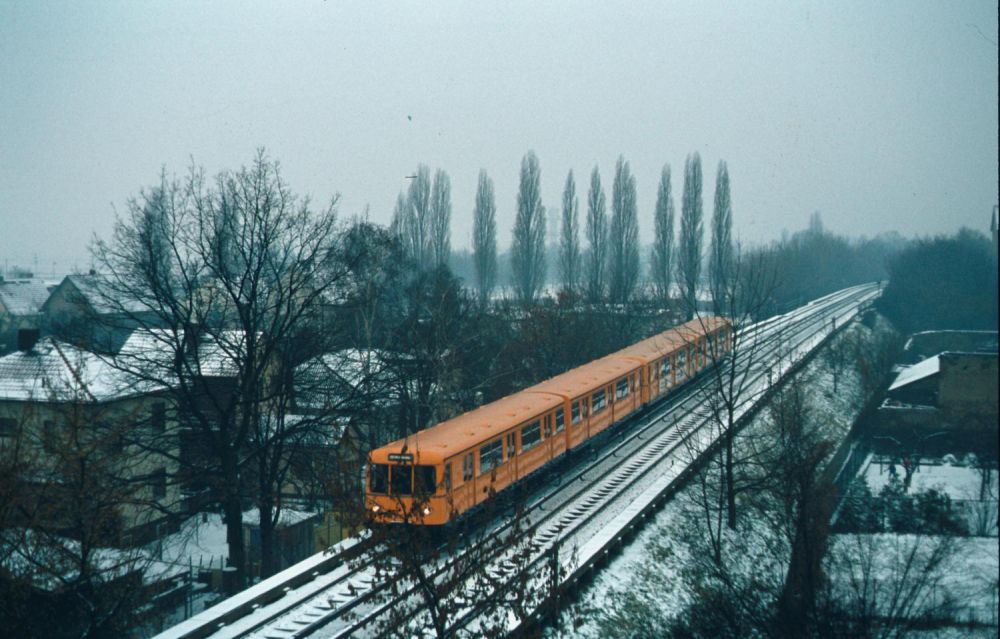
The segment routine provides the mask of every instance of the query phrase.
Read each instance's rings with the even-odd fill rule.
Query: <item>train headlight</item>
[[[381,507],[377,504],[376,504],[372,506],[372,512],[375,513],[379,512],[380,508]]]
[[[430,507],[429,506],[425,506],[424,508],[423,506],[422,512],[424,516],[429,516],[432,512]]]

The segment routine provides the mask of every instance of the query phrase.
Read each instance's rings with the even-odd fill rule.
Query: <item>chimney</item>
[[[20,352],[30,352],[34,347],[39,339],[40,333],[40,329],[19,329],[17,333],[17,347]]]

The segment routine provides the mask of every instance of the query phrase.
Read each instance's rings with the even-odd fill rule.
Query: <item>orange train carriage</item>
[[[690,321],[595,361],[371,451],[366,476],[366,507],[372,521],[379,523],[402,522],[429,525],[443,525],[540,468],[671,391],[727,353],[731,347],[731,325],[725,318],[713,317]]]

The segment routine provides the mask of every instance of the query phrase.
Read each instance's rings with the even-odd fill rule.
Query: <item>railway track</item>
[[[576,548],[576,553],[564,552],[559,559],[564,582],[574,580],[595,564],[632,526],[646,516],[669,488],[715,440],[708,416],[698,406],[705,399],[705,377],[694,379],[645,413],[598,437],[593,446],[594,459],[576,457],[562,469],[561,481],[530,496],[519,534],[530,535],[528,562],[500,545],[477,556],[489,564],[483,567],[496,577],[513,576],[516,567],[532,569],[551,559],[556,548]],[[389,608],[404,606],[418,623],[422,612],[412,584],[396,584],[399,595],[389,596],[374,575],[378,552],[363,539],[339,543],[330,553],[314,556],[159,635],[155,639],[174,639],[264,637],[271,639],[302,637],[342,637],[368,633]],[[783,315],[770,318],[747,328],[737,343],[754,343],[755,352],[748,362],[748,353],[734,353],[737,366],[746,366],[749,383],[737,408],[740,416],[752,410],[768,389],[832,331],[846,322],[864,304],[878,295],[877,287],[870,285],[841,290]],[[453,616],[452,628],[475,635],[484,611],[469,597],[468,606]],[[483,538],[501,540],[507,531],[505,521],[493,521]],[[450,562],[460,561],[460,555],[444,559],[430,574],[433,579],[447,571]],[[611,525],[618,519],[625,526]]]

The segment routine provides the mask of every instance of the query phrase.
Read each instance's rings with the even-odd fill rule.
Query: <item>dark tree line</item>
[[[889,282],[878,304],[881,311],[905,332],[935,329],[968,329],[995,330],[997,326],[997,265],[995,249],[984,235],[964,228],[953,236],[944,236],[920,240],[908,246],[893,257],[888,264]]]

